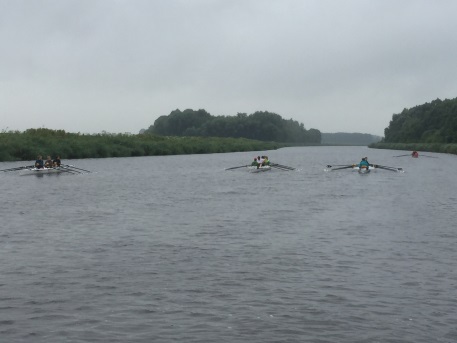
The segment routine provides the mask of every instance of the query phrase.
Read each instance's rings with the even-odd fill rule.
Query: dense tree
[[[388,127],[385,130],[385,135],[384,142],[389,143],[457,143],[457,97],[451,100],[447,99],[443,100],[437,99],[431,102],[408,109],[404,109],[401,113],[393,115]]]
[[[182,112],[179,110],[172,111],[168,116],[161,116],[144,132],[160,135],[193,136],[244,138],[265,141],[271,141],[302,144],[320,144],[321,138],[319,130],[314,129],[306,130],[303,124],[291,119],[285,120],[278,114],[265,111],[258,111],[250,115],[243,113],[239,113],[235,116],[213,116],[201,109],[197,111],[189,109]]]
[[[357,133],[347,133],[339,132],[337,133],[322,133],[322,144],[329,145],[356,145],[365,146],[375,142],[379,142],[382,138],[382,137],[369,134]]]

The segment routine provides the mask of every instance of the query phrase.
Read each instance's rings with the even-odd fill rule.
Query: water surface
[[[392,157],[402,152],[358,147],[303,147],[264,152],[62,161],[94,172],[78,175],[20,176],[16,173],[2,173],[0,248],[0,337],[6,342],[373,342],[457,342],[457,293],[456,251],[457,157],[452,155],[427,153],[431,158]],[[324,172],[326,164],[356,164],[365,155],[373,163],[404,168],[405,174],[381,170],[365,176],[348,170]],[[242,168],[229,171],[223,169],[249,163],[256,154],[267,154],[272,162],[297,167],[293,172],[278,171],[253,174]],[[2,170],[28,163],[0,163]]]

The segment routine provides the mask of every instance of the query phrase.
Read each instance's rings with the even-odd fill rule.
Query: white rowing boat
[[[24,176],[27,175],[38,175],[51,174],[55,174],[69,171],[66,169],[68,168],[60,167],[55,167],[49,168],[43,167],[45,168],[28,168],[20,170],[20,175]]]
[[[261,167],[253,166],[249,166],[247,167],[249,171],[249,172],[254,173],[269,171],[271,170],[271,166],[267,166],[269,165],[265,166],[259,166]]]

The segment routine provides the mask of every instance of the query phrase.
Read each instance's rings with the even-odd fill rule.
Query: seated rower
[[[40,169],[42,169],[44,165],[44,163],[41,155],[38,155],[36,160],[35,163],[35,168]]]
[[[413,158],[417,158],[419,156],[417,151],[413,151],[411,154],[411,155]]]
[[[44,164],[44,167],[47,168],[52,168],[53,164],[53,162],[51,158],[52,157],[48,155],[46,160]]]
[[[60,157],[58,154],[55,159],[51,162],[53,162],[53,167],[60,167],[61,163]]]
[[[269,166],[270,164],[270,160],[269,162],[268,156],[264,156],[264,160],[263,165],[265,166]]]
[[[253,163],[252,161],[251,166],[255,166],[258,167],[258,164],[257,159],[255,156]]]
[[[262,167],[264,164],[263,165],[264,161],[264,156],[258,156],[258,168]]]
[[[359,169],[366,168],[368,171],[369,167],[369,163],[367,159],[367,157],[364,157],[359,164]]]

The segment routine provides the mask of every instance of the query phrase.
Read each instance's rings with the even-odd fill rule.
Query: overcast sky
[[[212,115],[235,115],[239,112],[269,111],[304,124],[307,129],[314,128],[324,132],[358,132],[382,135],[394,113],[437,99],[457,98],[457,0],[198,0],[0,0],[0,131],[43,127],[83,133],[118,132],[137,133],[153,124],[155,119],[176,109],[204,109]]]

